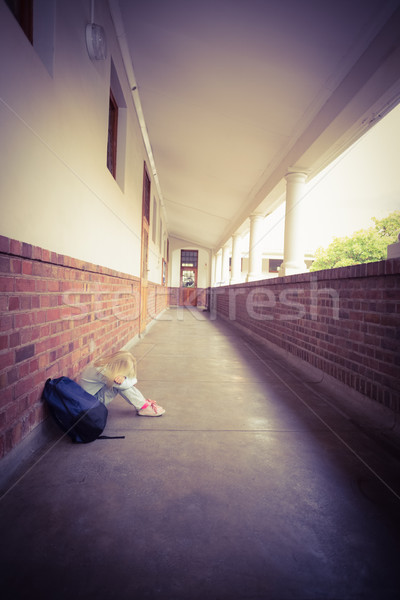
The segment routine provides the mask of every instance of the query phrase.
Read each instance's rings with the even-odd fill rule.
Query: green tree
[[[335,238],[327,248],[318,248],[316,252],[316,257],[309,271],[315,271],[377,261],[386,259],[387,251],[387,245],[396,242],[398,234],[400,230],[400,211],[395,211],[385,218],[381,219],[371,218],[375,226],[368,229],[361,230],[354,232],[352,236],[340,238]]]
[[[391,213],[385,218],[379,220],[373,217],[372,220],[375,224],[375,229],[380,237],[391,238],[393,241],[387,243],[393,243],[395,242],[400,231],[400,211],[395,211]]]

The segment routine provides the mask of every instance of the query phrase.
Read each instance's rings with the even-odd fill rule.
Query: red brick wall
[[[396,411],[400,411],[400,258],[385,261],[261,281],[214,289],[214,304],[216,313],[245,328],[253,334],[317,368],[364,395]]]
[[[140,283],[138,278],[0,236],[0,451],[0,458],[12,449],[47,416],[41,397],[42,389],[47,378],[64,375],[75,378],[91,360],[104,353],[118,350],[138,334],[139,328]],[[148,303],[148,323],[167,306],[167,295],[161,286],[149,284]]]
[[[182,288],[176,287],[169,287],[169,306],[179,306],[183,304]],[[197,288],[195,293],[193,288],[193,294],[196,293],[197,301],[197,306],[202,307],[207,305],[207,294],[208,290],[205,288]]]
[[[148,286],[147,311],[146,324],[151,323],[153,319],[169,306],[168,289],[166,286],[163,286],[152,283],[149,282]]]

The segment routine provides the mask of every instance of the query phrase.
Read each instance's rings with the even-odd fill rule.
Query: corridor
[[[138,361],[138,388],[166,408],[166,415],[155,419],[139,418],[120,396],[111,404],[106,435],[126,435],[125,439],[99,440],[87,445],[74,445],[54,427],[54,437],[2,493],[0,505],[1,565],[0,587],[3,600],[39,597],[43,600],[109,600],[393,600],[400,593],[400,473],[398,457],[355,424],[318,383],[298,374],[280,359],[220,319],[213,320],[207,312],[180,308],[167,310],[132,350]]]

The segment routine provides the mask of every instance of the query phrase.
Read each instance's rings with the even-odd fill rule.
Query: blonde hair
[[[114,380],[117,375],[123,375],[128,378],[132,378],[136,376],[136,360],[131,353],[124,351],[119,351],[109,355],[101,357],[94,362],[94,366],[100,369],[102,374],[106,379],[106,385],[111,388],[114,384]]]

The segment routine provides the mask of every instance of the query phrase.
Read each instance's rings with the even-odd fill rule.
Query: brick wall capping
[[[314,282],[351,279],[382,276],[389,275],[400,275],[400,258],[395,258],[379,261],[349,266],[304,273],[280,277],[256,280],[251,282],[244,282],[227,286],[219,286],[222,288],[251,288],[263,286],[268,286],[294,284],[308,284]]]

